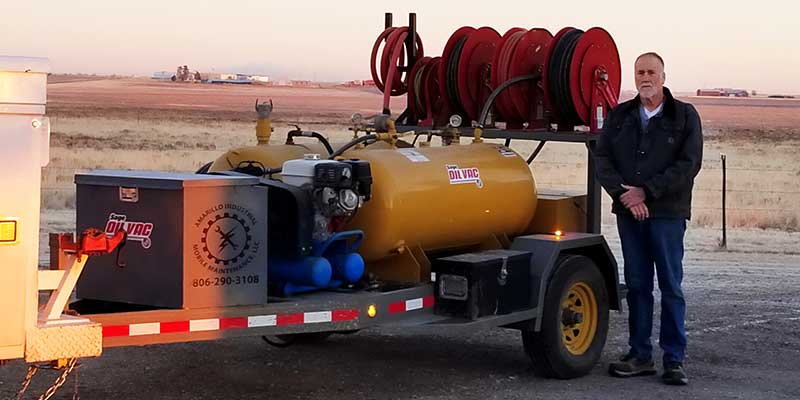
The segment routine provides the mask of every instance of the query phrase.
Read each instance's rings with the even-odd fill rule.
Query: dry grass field
[[[222,154],[227,148],[255,143],[253,102],[272,98],[275,104],[273,142],[282,142],[291,124],[298,123],[305,129],[323,132],[335,140],[348,138],[347,123],[352,112],[371,114],[379,111],[381,99],[377,90],[334,88],[301,88],[184,84],[136,79],[81,80],[48,84],[48,113],[52,123],[51,161],[43,174],[43,207],[50,210],[74,208],[74,171],[103,168],[144,169],[191,171]],[[720,227],[722,176],[720,154],[727,154],[728,179],[727,210],[729,227],[767,228],[796,231],[800,226],[800,134],[795,131],[800,122],[800,100],[706,98],[691,97],[683,99],[694,104],[702,116],[706,141],[704,163],[694,194],[694,225]],[[579,145],[549,143],[531,166],[540,187],[578,191],[586,187],[585,149]],[[525,157],[531,152],[535,142],[514,141],[511,146]],[[393,103],[394,112],[402,110],[403,100],[398,98]],[[604,222],[613,222],[613,217],[605,212]]]

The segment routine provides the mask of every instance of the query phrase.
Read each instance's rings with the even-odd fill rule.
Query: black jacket
[[[605,122],[604,130],[598,139],[594,152],[599,182],[613,199],[612,213],[630,213],[618,199],[626,191],[621,184],[644,187],[650,217],[682,217],[687,219],[691,218],[691,199],[694,179],[701,167],[703,148],[702,128],[699,115],[692,105],[676,100],[668,89],[664,88],[664,104],[661,112],[649,120],[646,134],[641,125],[639,109],[641,103],[639,97],[620,104],[610,112]]]

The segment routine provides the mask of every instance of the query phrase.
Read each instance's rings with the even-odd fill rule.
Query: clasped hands
[[[620,200],[624,206],[630,210],[637,221],[643,221],[649,217],[649,211],[645,203],[646,195],[643,188],[623,184],[622,187],[627,190],[627,191],[620,196]]]

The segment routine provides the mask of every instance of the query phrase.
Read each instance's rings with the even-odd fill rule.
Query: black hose
[[[458,40],[454,46],[448,58],[447,64],[442,66],[446,68],[445,79],[446,95],[449,99],[452,107],[455,114],[462,115],[466,114],[463,106],[460,100],[460,95],[458,87],[457,80],[459,61],[463,48],[468,36],[466,35]]]
[[[233,171],[242,173],[253,176],[257,176],[261,177],[266,176],[270,176],[274,174],[282,173],[282,167],[273,168],[265,167],[261,162],[255,161],[241,161]]]
[[[213,163],[214,162],[208,162],[199,168],[195,173],[198,174],[206,174],[208,173],[210,168]]]
[[[415,99],[414,98],[417,114],[416,112],[416,117],[424,120],[426,117],[426,107],[423,103],[423,99],[421,96],[421,86],[422,84],[421,79],[425,71],[427,64],[422,64],[418,70],[416,76],[411,77],[412,79],[413,90]]]
[[[544,146],[547,141],[543,140],[544,141],[540,141],[538,145],[531,155],[529,157],[527,160],[527,164],[531,164],[531,163],[537,156]]]
[[[583,123],[574,106],[570,89],[571,78],[570,75],[570,68],[577,43],[584,32],[578,29],[573,29],[564,34],[554,45],[548,66],[548,90],[556,112],[563,121],[559,122],[571,125],[579,125]]]
[[[287,133],[287,141],[299,136],[312,137],[316,138],[325,148],[329,155],[334,152],[328,140],[324,136],[317,132],[311,131],[306,131],[294,130]]]
[[[496,98],[503,90],[516,83],[529,80],[536,80],[541,79],[541,73],[535,73],[537,74],[532,74],[515,77],[504,82],[495,89],[490,95],[484,105],[478,123],[479,128],[483,129],[485,121],[488,116],[489,111]]]
[[[356,138],[341,147],[334,152],[333,151],[329,157],[330,160],[342,155],[346,151],[351,148],[361,143],[366,142],[370,140],[378,140],[378,134],[371,134]]]

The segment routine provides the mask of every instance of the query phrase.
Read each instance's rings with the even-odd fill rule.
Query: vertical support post
[[[593,156],[596,140],[593,139],[586,142],[587,152],[587,196],[586,219],[586,229],[587,233],[601,233],[601,215],[602,211],[601,202],[602,198],[601,185],[598,183],[596,175],[596,166]]]
[[[410,71],[416,61],[416,54],[415,47],[417,31],[416,28],[416,13],[409,13],[408,35],[406,39],[406,46],[408,50],[407,72],[411,72]]]
[[[411,71],[417,60],[417,56],[415,46],[417,34],[417,28],[416,13],[409,13],[408,20],[408,35],[406,38],[407,62],[405,69],[405,74],[410,74]],[[411,97],[407,95],[407,102],[406,111],[402,114],[406,114],[406,118],[403,124],[414,126],[418,124],[418,116],[410,111],[413,110]],[[414,85],[413,78],[409,76],[408,79],[409,85]]]
[[[50,233],[49,236],[50,260],[50,270],[63,270],[67,268],[67,261],[65,253],[62,250],[62,241],[67,241],[74,244],[74,235],[71,233]]]
[[[722,239],[720,245],[721,248],[727,248],[726,216],[726,191],[727,187],[726,180],[726,155],[721,153],[722,177]]]

